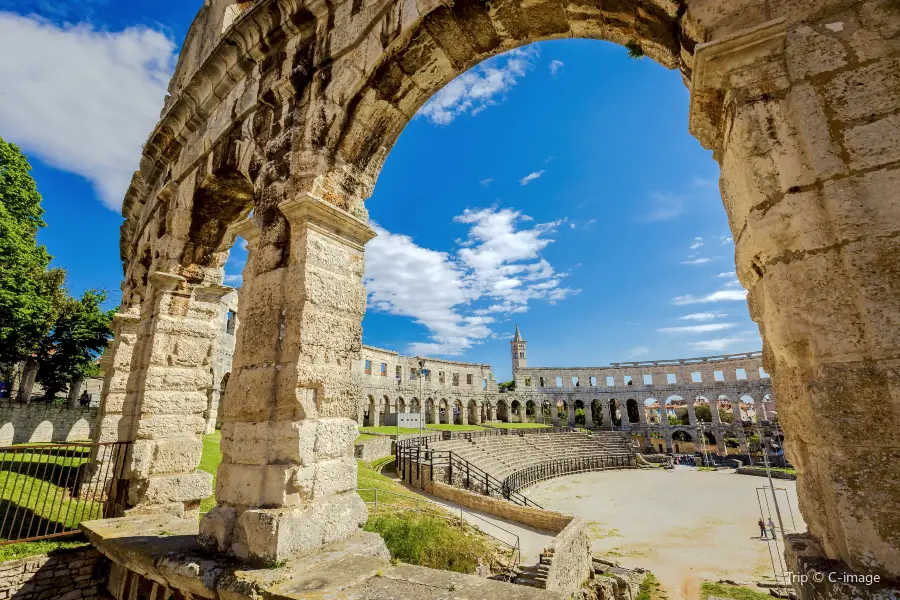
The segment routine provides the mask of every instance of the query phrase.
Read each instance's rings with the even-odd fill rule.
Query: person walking
[[[766,525],[762,518],[761,517],[758,521],[758,526],[760,530],[760,538],[763,539],[767,539]]]
[[[776,530],[775,525],[771,518],[771,516],[768,520],[768,527],[772,535],[772,540],[777,539],[776,534]]]
[[[82,407],[86,407],[90,404],[91,398],[87,391],[85,390],[82,394],[79,399],[79,402]]]

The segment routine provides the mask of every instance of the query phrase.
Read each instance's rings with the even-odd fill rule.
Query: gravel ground
[[[651,570],[661,582],[671,600],[697,600],[701,582],[726,578],[743,582],[757,581],[774,574],[769,550],[775,551],[775,545],[760,539],[757,524],[760,514],[756,488],[767,485],[767,478],[735,474],[731,471],[700,472],[690,467],[678,467],[674,470],[629,470],[587,473],[539,483],[524,492],[546,508],[581,516],[590,522],[594,551],[628,567],[643,567]],[[793,528],[789,511],[781,504],[786,530],[806,530],[797,508],[795,482],[776,480],[776,487],[785,489],[795,521]],[[779,502],[785,501],[785,492],[778,491]],[[779,543],[778,552],[784,551]]]

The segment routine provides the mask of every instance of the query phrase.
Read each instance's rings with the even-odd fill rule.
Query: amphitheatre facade
[[[385,158],[407,122],[434,92],[473,65],[498,53],[539,40],[576,37],[613,41],[680,72],[691,94],[689,128],[721,166],[720,189],[736,246],[735,265],[763,339],[762,359],[776,395],[790,459],[801,474],[797,492],[809,533],[788,541],[794,568],[830,566],[900,580],[900,454],[890,441],[900,414],[900,384],[896,375],[900,324],[900,202],[900,81],[895,77],[900,49],[900,10],[893,0],[715,0],[517,1],[361,0],[351,2],[206,0],[187,35],[159,122],[150,135],[122,208],[123,292],[95,438],[135,441],[129,460],[128,507],[131,512],[192,516],[211,491],[211,476],[198,471],[211,377],[225,260],[238,233],[250,242],[240,298],[242,320],[222,409],[222,453],[216,488],[218,505],[201,523],[200,539],[207,549],[279,562],[355,536],[367,513],[356,492],[356,465],[350,454],[363,387],[357,372],[366,295],[362,282],[365,243],[373,237],[365,207]],[[809,583],[799,587],[801,598],[850,593]]]

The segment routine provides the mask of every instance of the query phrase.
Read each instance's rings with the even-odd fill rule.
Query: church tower
[[[512,364],[514,374],[519,369],[527,368],[526,347],[527,342],[523,339],[519,330],[518,325],[516,325],[515,336],[511,342]]]

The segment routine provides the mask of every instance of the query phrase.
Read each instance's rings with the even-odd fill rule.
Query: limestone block
[[[225,501],[231,504],[247,506],[293,506],[301,503],[301,497],[294,484],[295,474],[301,467],[286,465],[238,465],[222,462],[219,467],[216,480],[216,496],[219,501]]]
[[[157,440],[135,440],[132,451],[132,461],[129,468],[131,478],[146,478],[152,475],[187,473],[193,472],[199,464],[202,453],[202,443],[198,437],[185,437],[183,438],[172,438]]]
[[[800,139],[800,145],[814,170],[821,179],[829,178],[845,170],[844,162],[841,156],[841,150],[832,136],[830,125],[826,117],[824,100],[813,85],[803,82],[794,85],[789,92],[788,99],[790,110],[790,117],[795,125]]]
[[[900,115],[895,114],[867,123],[848,128],[844,134],[844,145],[849,155],[852,167],[858,169],[875,167],[900,160]]]
[[[203,391],[188,392],[184,391],[154,391],[146,390],[143,395],[140,408],[145,415],[192,415],[200,413],[206,410],[208,402],[207,393]]]
[[[358,428],[352,420],[347,418],[321,418],[315,421],[316,433],[315,456],[319,459],[346,457],[352,444],[358,436]]]
[[[802,79],[822,73],[838,69],[846,64],[846,51],[838,38],[818,32],[808,25],[800,25],[788,31],[786,46],[786,53],[788,70],[793,80]]]
[[[330,497],[325,501],[303,508],[263,509],[251,509],[243,512],[238,519],[232,551],[238,556],[273,562],[310,553],[329,543],[348,538],[364,524],[368,516],[366,506],[354,491],[345,494]]]
[[[893,236],[900,226],[900,206],[895,200],[896,189],[900,189],[900,169],[886,169],[844,179],[829,181],[824,184],[824,205],[832,220],[832,226],[841,240],[849,240],[872,236]]]
[[[198,536],[198,542],[206,549],[212,551],[227,552],[231,549],[233,531],[237,517],[237,512],[233,507],[222,505],[215,507],[203,516],[200,522],[200,530]]]
[[[357,466],[355,458],[351,457],[340,458],[322,461],[311,467],[306,467],[296,474],[295,485],[303,497],[305,490],[311,492],[308,497],[321,498],[355,490],[357,483]]]
[[[850,121],[896,111],[900,106],[900,58],[886,58],[860,68],[838,74],[824,88],[829,107],[834,112],[836,117],[844,121]]]
[[[181,436],[187,434],[201,434],[205,427],[205,421],[202,414],[195,415],[148,415],[139,421],[136,435],[137,439],[155,439]]]
[[[172,367],[164,369],[151,369],[147,374],[144,385],[144,389],[151,390],[194,391],[209,388],[212,384],[211,374],[208,369],[193,367]]]
[[[189,474],[158,476],[143,480],[133,481],[129,489],[129,504],[135,506],[139,504],[164,504],[172,502],[186,502],[209,497],[212,492],[212,475],[202,471],[197,471]]]

